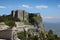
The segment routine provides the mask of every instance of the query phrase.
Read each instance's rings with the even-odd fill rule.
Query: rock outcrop
[[[13,11],[12,10],[11,15],[7,15],[8,18],[11,18],[11,20],[15,21],[16,27],[9,28],[9,26],[5,25],[4,22],[0,23],[0,38],[3,39],[1,38],[5,39],[16,40],[17,36],[17,34],[16,36],[17,32],[25,31],[23,30],[25,29],[26,30],[31,29],[32,29],[32,30],[34,33],[34,35],[36,31],[33,31],[37,29],[39,34],[41,31],[44,32],[44,27],[42,21],[42,19],[40,13],[29,13],[25,11],[19,10],[15,10],[17,11]],[[12,19],[14,18],[18,18],[22,20],[20,21],[18,21],[18,22]],[[28,20],[29,24],[25,25],[24,22],[27,22]],[[3,27],[3,25],[4,25],[4,26]]]

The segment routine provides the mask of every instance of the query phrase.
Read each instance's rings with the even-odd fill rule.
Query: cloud
[[[44,19],[56,19],[54,17],[48,16],[47,17],[43,16],[41,17]]]
[[[34,7],[39,9],[43,8],[48,8],[48,6],[44,5],[41,5]]]
[[[60,5],[57,5],[57,7],[60,7]]]
[[[0,8],[7,8],[4,6],[0,6]]]
[[[54,20],[59,19],[60,19],[60,17],[55,17],[49,16],[45,17],[47,16],[42,16],[42,18],[47,20],[51,20],[56,19]]]
[[[32,7],[28,5],[22,5],[18,7],[27,8],[38,8],[39,9],[43,8],[47,8],[49,7],[45,5],[41,5],[33,7]]]
[[[33,8],[31,6],[27,5],[23,5],[19,7],[26,8]]]

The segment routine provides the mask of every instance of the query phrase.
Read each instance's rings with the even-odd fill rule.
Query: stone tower
[[[23,10],[14,10],[16,11],[12,10],[11,15],[12,13],[12,17],[17,18],[18,18],[22,21],[27,20],[28,16],[28,12],[27,12]]]
[[[15,17],[15,11],[13,9],[11,12],[11,16],[14,17]]]

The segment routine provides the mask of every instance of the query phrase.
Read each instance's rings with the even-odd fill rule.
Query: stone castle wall
[[[12,17],[19,18],[21,20],[27,20],[28,14],[29,13],[23,10],[14,10],[12,11],[11,12]]]

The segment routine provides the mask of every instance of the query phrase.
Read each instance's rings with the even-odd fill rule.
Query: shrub
[[[24,21],[25,26],[26,25],[29,25],[29,21]]]
[[[11,20],[6,20],[4,23],[9,26],[11,27],[16,26],[15,22]]]
[[[14,21],[20,22],[21,20],[18,18],[13,18]]]

